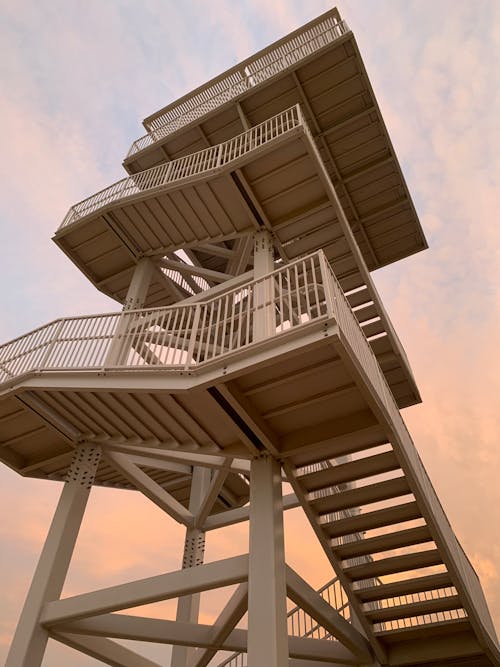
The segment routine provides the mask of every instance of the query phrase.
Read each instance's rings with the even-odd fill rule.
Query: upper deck
[[[223,142],[296,104],[300,104],[315,143],[355,235],[362,240],[360,247],[368,268],[372,270],[403,258],[426,248],[426,241],[354,37],[335,8],[324,14],[145,119],[144,124],[148,133],[133,143],[124,162],[125,169],[131,174]]]

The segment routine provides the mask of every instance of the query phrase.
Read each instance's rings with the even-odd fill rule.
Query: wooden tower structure
[[[62,493],[6,663],[7,667],[40,667],[49,636],[114,667],[159,667],[116,641],[125,638],[174,645],[171,667],[202,667],[216,664],[218,651],[234,652],[222,664],[232,667],[319,667],[323,665],[366,665],[491,667],[500,663],[495,633],[478,578],[449,525],[399,411],[421,400],[408,360],[374,285],[371,271],[427,248],[420,224],[352,33],[335,8],[145,119],[146,134],[133,144],[124,161],[127,177],[70,208],[53,239],[95,287],[122,304],[118,312],[58,319],[0,347],[0,460],[23,476],[64,481]],[[138,490],[186,528],[182,569],[65,599],[59,599],[92,485]],[[283,511],[301,505],[332,567],[332,580],[317,592],[284,561]],[[249,520],[249,553],[204,564],[205,532]],[[200,593],[231,585],[236,589],[212,627],[198,623]],[[144,604],[178,597],[176,622],[119,613]],[[284,480],[294,491],[283,495]],[[247,627],[236,627],[247,613]],[[297,606],[288,611],[287,598]]]

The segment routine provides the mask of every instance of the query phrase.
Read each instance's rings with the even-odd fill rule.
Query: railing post
[[[332,283],[333,280],[331,268],[323,251],[319,251],[318,255],[319,259],[322,280],[324,288],[326,308],[328,317],[331,318],[336,318],[337,313],[335,292]]]
[[[39,370],[43,370],[43,368],[47,366],[50,358],[51,353],[58,340],[59,336],[66,321],[66,318],[62,318],[59,323],[51,341],[48,343],[48,347],[46,352],[43,358],[40,362],[38,366]]]
[[[188,369],[194,356],[194,352],[196,344],[198,330],[200,319],[201,309],[202,305],[196,303],[195,307],[192,327],[191,328],[191,335],[189,343],[187,352],[187,356],[185,366],[185,370],[189,370]]]
[[[297,115],[297,123],[303,125],[304,123],[304,118],[303,116],[301,107],[299,103],[298,102],[295,106],[296,111]]]
[[[219,146],[217,158],[216,167],[217,168],[221,166],[222,159],[223,145],[225,144],[221,143]]]

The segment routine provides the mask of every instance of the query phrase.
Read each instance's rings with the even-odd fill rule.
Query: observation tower
[[[425,249],[426,242],[352,32],[335,8],[145,119],[146,134],[133,144],[123,163],[129,176],[71,207],[53,239],[94,286],[120,303],[116,312],[56,320],[0,347],[0,460],[23,476],[63,481],[62,492],[11,647],[5,667],[40,667],[49,637],[114,667],[160,667],[118,641],[128,639],[173,645],[171,667],[319,667],[330,665],[489,667],[500,664],[497,640],[478,577],[454,535],[399,411],[421,400],[408,360],[373,282],[371,271]],[[60,597],[89,494],[93,484],[140,492],[187,529],[181,569],[68,598]],[[317,592],[284,561],[283,511],[301,506],[332,568],[332,578]],[[206,531],[249,521],[249,553],[204,564]],[[235,589],[213,626],[198,623],[201,593],[229,586]],[[178,599],[176,620],[150,619],[121,611],[166,599]]]

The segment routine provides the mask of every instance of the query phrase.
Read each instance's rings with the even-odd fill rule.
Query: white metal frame
[[[101,458],[101,448],[84,443],[78,447],[32,585],[5,667],[36,667],[41,664],[47,639],[52,638],[105,662],[124,667],[156,667],[155,663],[114,642],[112,638],[126,638],[174,644],[172,666],[205,667],[219,650],[248,651],[250,664],[289,665],[289,657],[299,661],[290,664],[307,664],[307,660],[331,660],[344,664],[363,664],[370,656],[365,639],[322,597],[314,591],[284,563],[282,480],[281,464],[267,454],[253,458],[250,471],[251,489],[250,507],[245,516],[250,519],[250,550],[248,554],[202,565],[204,533],[209,522],[203,519],[224,477],[231,468],[231,459],[220,468],[195,467],[189,510],[192,520],[188,525],[183,569],[112,587],[63,599],[59,597],[94,476]],[[232,585],[239,585],[212,627],[198,624],[199,592]],[[311,634],[302,639],[288,636],[286,605],[287,592],[324,630],[321,640]],[[137,606],[178,597],[178,613],[176,622],[159,621],[115,613]],[[105,457],[121,470],[126,469],[135,481],[138,468],[128,458],[136,455],[119,453],[103,448]],[[178,521],[185,516],[176,516],[170,504],[160,503],[140,477],[138,488]],[[248,610],[249,616],[249,633],[234,628]],[[340,640],[332,643],[332,636]]]
[[[337,555],[311,505],[320,497],[337,500],[344,490],[334,483],[311,491],[300,482],[308,474],[329,472],[333,459],[320,460],[318,471],[299,469],[292,463],[292,455],[307,448],[308,434],[295,432],[287,444],[280,441],[230,379],[216,389],[257,437],[252,442],[241,427],[242,450],[222,456],[156,447],[131,446],[129,442],[79,440],[68,424],[75,452],[6,663],[6,667],[40,667],[49,636],[115,667],[160,667],[113,640],[126,638],[174,645],[171,667],[206,667],[220,649],[238,652],[223,663],[227,667],[241,667],[240,653],[247,653],[250,667],[319,667],[326,664],[379,666],[390,658],[373,631],[384,629],[386,616],[398,631],[410,613],[428,615],[427,625],[438,624],[441,608],[449,620],[466,619],[478,636],[464,642],[463,655],[472,655],[480,643],[488,655],[494,655],[495,633],[477,576],[456,539],[411,440],[380,365],[322,250],[276,268],[272,233],[263,229],[234,241],[233,249],[205,240],[197,247],[228,261],[225,271],[189,264],[173,253],[160,259],[138,258],[122,312],[57,320],[0,347],[0,391],[11,392],[17,384],[47,373],[60,389],[63,370],[82,375],[111,372],[115,378],[146,376],[136,371],[152,371],[156,378],[182,378],[176,387],[187,391],[203,380],[220,376],[221,365],[236,359],[258,365],[278,336],[283,350],[305,331],[327,336],[379,425],[366,428],[382,430],[397,468],[401,470],[401,487],[415,496],[419,520],[425,521],[425,541],[435,541],[428,563],[445,565],[450,576],[442,597],[393,596],[399,612],[389,617],[387,599],[374,594],[374,603],[357,596],[351,582],[366,580],[368,593],[379,584],[369,573],[377,563],[363,550],[353,559],[349,549],[377,541],[351,532]],[[333,10],[144,121],[150,133],[133,144],[129,157],[232,101],[246,130],[230,140],[127,177],[70,208],[59,230],[121,202],[134,204],[149,195],[219,175],[229,164],[233,170],[296,135],[301,136],[340,223],[346,241],[385,334],[391,338],[395,355],[407,360],[375,289],[362,255],[299,104],[251,127],[236,99],[347,34],[348,27]],[[186,527],[182,569],[59,600],[91,487],[102,459],[169,516]],[[337,574],[332,591],[340,590],[340,605],[323,591],[316,592],[285,563],[283,511],[301,504]],[[249,520],[249,554],[204,564],[205,532]],[[229,475],[238,474],[249,480],[250,505],[212,514]],[[235,591],[212,626],[199,624],[200,593],[235,584]],[[143,470],[151,466],[183,475],[191,480],[188,508]],[[152,277],[160,274],[176,297],[192,294],[178,306],[144,309]],[[176,621],[166,621],[119,613],[137,606],[176,598]],[[332,511],[333,523],[358,516],[349,504]],[[37,410],[42,401],[25,391],[25,405]],[[254,274],[236,275],[247,268],[253,242]],[[283,477],[293,486],[294,494],[282,496]],[[248,631],[235,627],[248,611]],[[334,440],[327,422],[321,424],[326,439]],[[298,606],[287,615],[287,597]],[[345,462],[336,461],[336,474]]]

